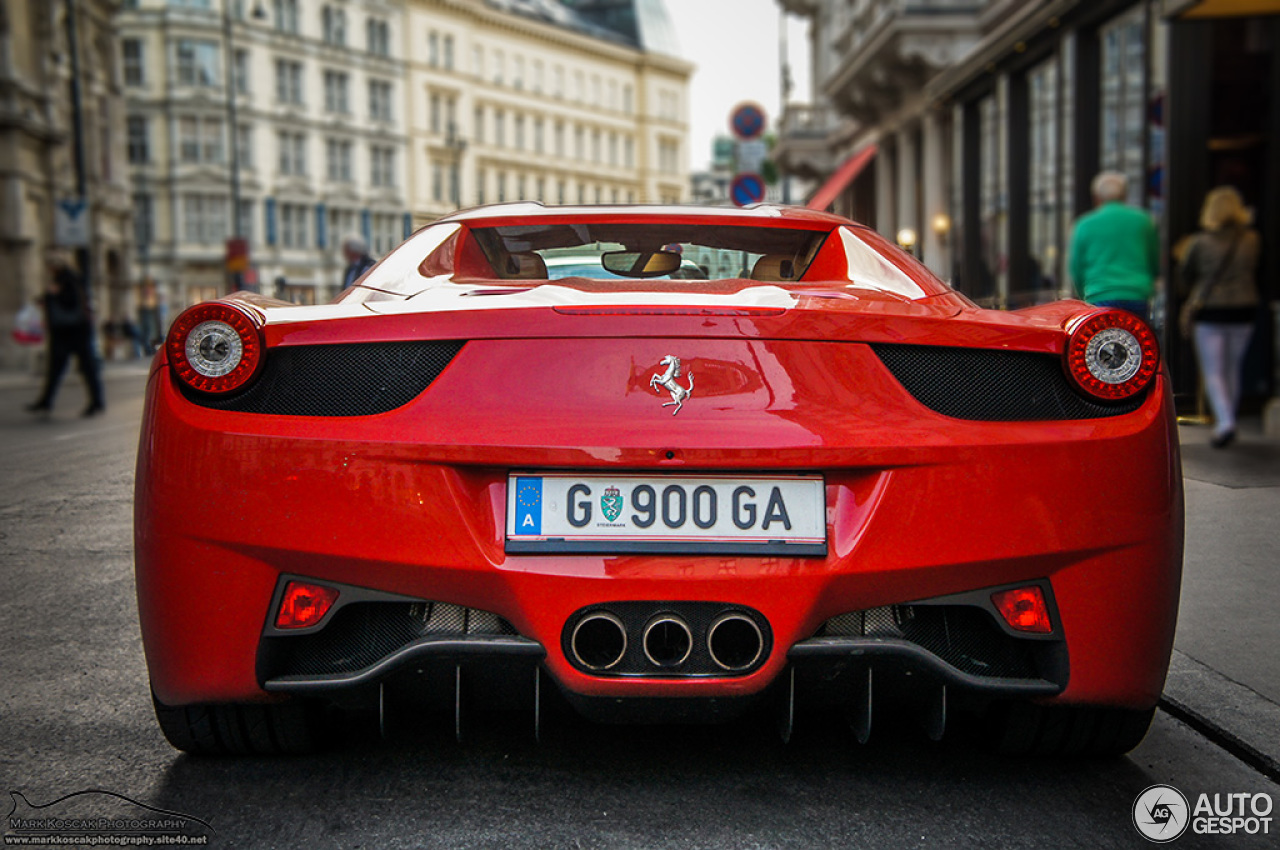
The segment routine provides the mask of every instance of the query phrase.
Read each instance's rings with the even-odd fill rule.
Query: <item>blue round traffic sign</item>
[[[764,110],[757,104],[748,102],[740,104],[731,112],[730,126],[734,134],[738,139],[746,141],[755,139],[762,135],[765,129],[766,121]]]
[[[764,200],[766,189],[764,180],[759,174],[749,173],[744,173],[736,176],[730,186],[729,195],[734,204],[740,207],[760,202]]]

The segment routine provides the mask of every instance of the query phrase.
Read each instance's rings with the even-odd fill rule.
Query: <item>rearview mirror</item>
[[[604,253],[601,257],[602,266],[612,273],[627,277],[648,278],[670,274],[681,268],[681,254],[668,251],[657,251],[617,251]]]

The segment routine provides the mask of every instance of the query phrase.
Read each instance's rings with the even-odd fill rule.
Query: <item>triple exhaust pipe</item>
[[[568,644],[574,660],[581,666],[593,671],[617,671],[629,654],[630,643],[627,628],[619,617],[609,611],[597,610],[585,615],[576,623]],[[764,634],[753,618],[738,612],[726,612],[716,617],[705,631],[705,648],[712,663],[721,670],[730,673],[739,673],[752,667],[760,660],[765,644]],[[674,671],[688,663],[695,647],[694,631],[682,616],[672,613],[660,613],[650,618],[639,633],[640,648],[644,658],[652,667]]]

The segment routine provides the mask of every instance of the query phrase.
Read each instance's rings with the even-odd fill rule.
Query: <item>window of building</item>
[[[441,98],[439,94],[432,92],[429,96],[429,109],[428,107],[430,132],[434,134],[438,134],[442,132],[442,119]]]
[[[513,57],[512,85],[518,91],[523,90],[524,86],[525,68],[525,57],[518,55]]]
[[[505,112],[500,109],[495,109],[494,116],[494,144],[498,147],[505,147],[506,143],[505,124]]]
[[[479,205],[486,203],[486,183],[487,177],[486,170],[482,167],[478,167],[476,174],[476,203]]]
[[[125,38],[121,42],[123,82],[125,86],[134,87],[140,87],[145,85],[144,43],[139,39],[133,38]]]
[[[615,166],[619,165],[618,156],[618,137],[616,133],[610,132],[608,139],[608,165]]]
[[[278,133],[279,153],[279,171],[281,175],[290,176],[305,176],[307,172],[306,146],[307,142],[305,133],[289,131],[282,131]]]
[[[622,111],[630,115],[633,111],[633,88],[631,84],[624,84],[622,91]]]
[[[352,159],[353,143],[348,140],[331,138],[326,140],[326,158],[328,180],[335,182],[350,182],[352,178]]]
[[[275,25],[278,30],[285,33],[295,35],[299,34],[299,7],[298,0],[273,0]]]
[[[544,87],[544,62],[540,59],[534,59],[532,63],[532,91],[537,94],[542,94]]]
[[[428,32],[427,45],[427,60],[428,66],[433,68],[438,67],[440,60],[440,45],[439,32],[432,30]]]
[[[629,136],[624,139],[624,165],[628,168],[633,168],[635,163],[635,150],[634,139]]]
[[[579,182],[577,189],[577,203],[581,205],[586,203],[586,187],[584,183]]]
[[[1028,219],[1029,254],[1031,259],[1029,289],[1056,294],[1060,278],[1062,253],[1059,238],[1062,231],[1060,217],[1066,213],[1057,178],[1060,165],[1059,84],[1057,56],[1031,69],[1027,76],[1029,132],[1028,181],[1029,190]]]
[[[1100,163],[1102,170],[1112,170],[1126,174],[1129,179],[1129,203],[1143,204],[1146,101],[1144,93],[1144,76],[1146,68],[1146,43],[1143,35],[1144,9],[1136,8],[1106,26],[1101,32],[1101,80],[1102,96],[1100,120]]]
[[[553,69],[553,80],[552,95],[556,98],[564,98],[564,87],[565,71],[562,65],[556,65]]]
[[[565,157],[565,130],[563,122],[557,121],[554,128],[554,154],[559,157]]]
[[[450,71],[454,70],[455,63],[454,60],[454,40],[453,36],[449,34],[445,34],[442,39],[442,61],[444,69]]]
[[[185,242],[192,244],[211,245],[224,243],[228,235],[229,217],[227,198],[223,196],[200,194],[187,194],[182,197],[183,238]]]
[[[217,42],[191,39],[179,39],[176,43],[176,65],[177,83],[184,86],[207,87],[219,86],[221,80],[220,65],[220,50]]]
[[[483,78],[485,73],[484,62],[484,52],[483,47],[479,45],[475,45],[472,49],[472,73],[479,78]]]
[[[980,100],[978,105],[979,137],[979,235],[982,252],[980,258],[979,280],[975,281],[970,293],[978,297],[991,297],[1006,290],[1003,284],[1007,266],[1007,205],[1005,171],[1006,155],[1001,98],[998,93],[993,93]]]
[[[312,208],[305,204],[283,203],[279,205],[280,229],[280,243],[283,248],[303,249],[311,247],[309,237]]]
[[[493,82],[498,85],[503,85],[505,78],[505,56],[502,50],[495,50],[493,57]]]
[[[618,84],[616,80],[610,79],[607,84],[607,108],[612,111],[618,110]]]
[[[376,213],[371,216],[371,247],[375,256],[382,256],[394,249],[401,242],[400,217],[394,213]]]
[[[485,143],[485,111],[483,105],[474,107],[472,135],[476,143],[481,144]]]
[[[540,176],[536,180],[536,193],[535,198],[539,201],[545,201],[545,178]]]
[[[327,211],[327,231],[330,243],[337,244],[349,236],[356,235],[358,231],[357,213],[354,209],[338,207],[329,207]]]
[[[343,9],[329,5],[325,5],[322,10],[322,38],[325,43],[334,46],[344,46],[346,42],[346,14]]]
[[[584,98],[584,74],[580,69],[573,72],[573,83],[572,100],[575,102],[582,102]]]
[[[601,132],[598,128],[592,131],[591,146],[591,158],[593,163],[598,164],[602,162]]]
[[[178,119],[179,159],[185,163],[222,163],[224,155],[223,123],[220,118],[184,116]]]
[[[235,49],[233,56],[233,81],[237,93],[243,95],[248,93],[249,77],[249,55],[246,49]]]
[[[233,222],[235,234],[247,238],[252,242],[256,231],[256,205],[252,200],[242,199],[239,205],[239,211],[237,220]]]
[[[533,126],[533,140],[535,153],[542,154],[545,152],[544,139],[544,122],[543,118],[539,117],[534,119]]]
[[[386,146],[375,145],[371,147],[370,153],[371,165],[371,184],[376,187],[395,187],[395,148]]]
[[[506,185],[506,172],[499,170],[496,174],[496,199],[498,203],[503,203],[507,200]]]
[[[372,54],[385,57],[390,55],[389,23],[385,20],[371,17],[366,20],[366,39],[368,52]]]
[[[527,180],[524,174],[517,175],[515,200],[524,200],[528,199],[527,190]]]
[[[444,170],[441,162],[437,161],[431,161],[431,196],[433,201],[438,202],[444,202]]]
[[[277,100],[281,103],[297,105],[303,105],[303,71],[301,62],[283,59],[277,59],[275,63],[276,73],[276,90]]]
[[[597,107],[602,106],[602,97],[601,78],[597,75],[593,74],[591,78],[591,105]]]
[[[148,248],[155,238],[154,223],[154,200],[152,195],[145,193],[133,194],[133,202],[132,206],[135,244],[144,249]]]
[[[255,168],[255,163],[253,139],[253,124],[241,124],[237,129],[237,154],[240,167],[251,170]]]
[[[324,84],[325,108],[327,112],[345,114],[349,113],[349,75],[345,72],[326,70],[323,75]]]
[[[514,142],[516,150],[525,151],[525,116],[522,114],[516,114],[514,121]]]
[[[563,206],[566,202],[567,194],[567,185],[565,180],[561,179],[557,181],[557,198],[556,203]]]
[[[392,85],[389,81],[375,80],[369,80],[369,91],[370,115],[373,120],[392,121]]]
[[[150,162],[150,141],[149,122],[147,117],[132,115],[126,118],[127,142],[127,161],[132,164],[144,164]]]
[[[585,158],[585,129],[580,125],[576,125],[574,132],[574,157],[580,161]]]

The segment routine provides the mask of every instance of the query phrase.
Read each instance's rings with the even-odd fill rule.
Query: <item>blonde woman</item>
[[[1252,217],[1236,189],[1229,187],[1218,187],[1209,192],[1205,199],[1200,221],[1203,229],[1193,237],[1180,264],[1183,284],[1189,292],[1183,315],[1184,331],[1193,335],[1205,390],[1214,414],[1215,423],[1211,444],[1216,448],[1224,448],[1235,439],[1236,411],[1240,403],[1242,364],[1250,339],[1259,303],[1255,275],[1260,249],[1259,234],[1251,228]]]

